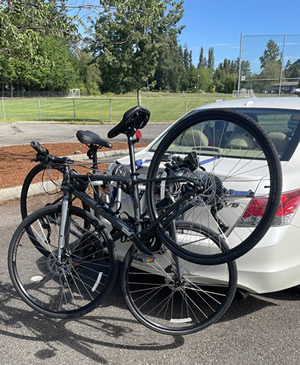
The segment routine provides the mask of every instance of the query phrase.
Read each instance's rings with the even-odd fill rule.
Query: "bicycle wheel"
[[[38,164],[31,169],[27,175],[24,181],[22,188],[20,202],[20,206],[22,219],[25,219],[28,215],[37,210],[47,205],[52,204],[52,205],[57,204],[60,202],[63,196],[62,192],[60,188],[60,184],[63,178],[62,172],[54,168],[49,168],[42,164]]]
[[[89,312],[99,305],[109,292],[113,285],[116,277],[117,265],[114,243],[105,228],[87,212],[79,208],[71,207],[70,212],[70,223],[68,245],[63,249],[61,261],[58,260],[57,247],[59,234],[61,206],[50,206],[41,209],[28,216],[20,225],[13,236],[9,247],[8,262],[9,273],[13,284],[21,298],[32,308],[45,315],[56,318],[74,318]],[[29,233],[34,231],[34,237]]]
[[[216,266],[198,265],[178,258],[163,245],[158,252],[154,253],[154,262],[143,262],[142,258],[133,245],[126,255],[122,275],[122,287],[125,300],[130,311],[143,325],[157,332],[170,335],[183,335],[193,333],[204,329],[218,320],[226,311],[230,305],[235,295],[237,282],[237,270],[234,262]],[[218,237],[204,227],[186,222],[176,222],[177,235],[187,238],[191,236],[194,241],[204,242],[209,246],[215,247],[219,250],[227,250],[226,242],[220,242]]]
[[[194,111],[173,126],[160,143],[155,152],[148,171],[147,202],[151,221],[161,218],[157,233],[166,246],[179,256],[195,263],[214,265],[238,258],[255,246],[267,231],[275,216],[280,200],[282,178],[280,162],[274,146],[260,126],[253,120],[240,113],[227,110],[216,109],[207,111]],[[168,235],[168,224],[173,219],[186,220],[206,227],[220,236],[231,249],[217,253],[205,251],[192,242],[182,245]]]

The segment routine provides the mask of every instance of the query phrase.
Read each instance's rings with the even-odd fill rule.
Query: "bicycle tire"
[[[179,259],[181,283],[176,282],[176,266],[173,261],[173,256],[162,245],[161,249],[154,254],[154,262],[143,263],[139,260],[140,255],[134,246],[130,248],[123,263],[122,280],[123,295],[130,311],[137,320],[148,328],[160,333],[170,335],[187,335],[204,329],[219,320],[229,307],[236,293],[237,279],[237,269],[234,261],[222,265],[212,266],[193,264],[184,260]],[[192,234],[200,239],[208,240],[219,248],[219,239],[211,232],[207,231],[205,227],[184,222],[176,222],[176,231],[180,234]],[[223,240],[221,244],[221,250],[229,249]],[[216,242],[211,241],[215,238]]]
[[[20,207],[22,219],[24,219],[33,212],[47,205],[52,204],[54,205],[59,203],[63,196],[63,194],[59,187],[56,183],[62,180],[62,173],[57,169],[53,167],[49,168],[43,164],[40,163],[32,168],[27,175],[24,181],[21,192],[20,201]]]
[[[190,195],[190,202],[183,203],[188,210],[184,214],[187,220],[207,226],[220,235],[226,242],[230,249],[216,254],[197,252],[197,248],[192,245],[188,247],[181,247],[168,235],[168,231],[164,225],[160,224],[157,229],[157,234],[167,247],[180,257],[195,263],[215,265],[239,258],[255,246],[268,230],[276,214],[280,201],[282,181],[280,161],[276,150],[266,133],[255,121],[243,114],[234,111],[222,109],[197,110],[184,117],[169,130],[157,148],[151,161],[147,177],[146,197],[151,221],[155,221],[160,215],[157,202],[162,199],[162,183],[153,182],[155,178],[161,178],[162,171],[170,175],[170,161],[166,162],[166,156],[171,158],[173,175],[180,174],[188,177],[198,184],[198,193],[194,188],[194,197]],[[192,168],[196,170],[184,171],[180,166],[175,173],[177,156],[195,156],[196,152],[197,159]],[[175,186],[167,183],[168,177],[163,189],[176,201],[188,183]],[[210,146],[204,129],[212,127],[215,135],[219,134],[218,146]],[[265,207],[257,219],[248,209],[255,201],[264,203]],[[177,197],[171,192],[171,188],[179,193]],[[212,220],[212,206],[216,206],[214,215]],[[223,208],[216,212],[219,203]],[[218,214],[223,218],[219,219]]]
[[[19,226],[13,236],[9,247],[8,258],[8,269],[13,284],[18,294],[30,307],[47,316],[55,318],[73,318],[81,316],[89,312],[102,303],[110,291],[115,281],[117,272],[117,263],[115,245],[105,227],[100,222],[87,212],[82,209],[75,207],[70,207],[70,233],[69,244],[63,253],[61,263],[57,258],[57,247],[59,231],[61,206],[48,206],[37,211],[28,216]],[[35,236],[31,238],[28,232],[28,226],[31,232],[35,232]],[[40,244],[37,248],[33,243],[36,241]]]

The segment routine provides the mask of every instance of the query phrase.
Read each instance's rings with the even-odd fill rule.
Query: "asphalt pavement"
[[[90,130],[99,134],[102,139],[107,139],[107,133],[115,124],[108,124],[104,125],[96,124],[73,124],[49,122],[24,122],[6,123],[0,122],[0,146],[6,146],[20,144],[28,144],[33,140],[37,140],[42,143],[61,142],[78,142],[76,135],[76,131],[81,129],[84,130]],[[166,129],[171,124],[165,123],[149,123],[142,131],[143,136],[142,141],[148,143],[150,142]],[[126,142],[127,140],[126,136],[122,134],[109,141],[112,142]]]
[[[220,321],[201,332],[183,337],[164,336],[148,330],[135,320],[125,306],[118,281],[112,293],[102,306],[85,316],[75,320],[55,320],[36,313],[19,299],[9,279],[7,268],[7,250],[12,235],[20,220],[18,200],[2,203],[0,214],[0,251],[0,329],[1,364],[19,365],[52,364],[67,364],[153,365],[211,365],[252,365],[299,365],[300,361],[300,317],[299,304],[300,296],[296,289],[292,289],[268,295],[250,295],[243,300],[236,299]]]
[[[177,337],[161,335],[145,328],[134,319],[124,304],[118,280],[112,293],[102,306],[85,316],[75,320],[55,320],[36,313],[19,299],[10,281],[7,268],[7,250],[12,235],[21,220],[18,200],[0,202],[0,251],[0,347],[1,353],[0,364],[6,365],[65,364],[153,365],[211,365],[253,365],[300,365],[300,311],[299,307],[300,295],[296,288],[267,295],[249,295],[244,300],[236,299],[222,319],[202,332],[184,337]],[[12,140],[17,141],[16,135],[7,135],[6,140],[10,144]],[[4,129],[0,126],[0,146],[4,139]],[[65,135],[73,134],[70,128],[66,128]],[[49,134],[61,134],[57,128]],[[44,141],[40,138],[41,142],[53,142],[50,140]]]

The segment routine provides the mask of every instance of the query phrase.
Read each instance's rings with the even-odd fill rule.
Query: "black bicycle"
[[[122,121],[109,134],[109,138],[124,132],[128,137],[130,167],[118,164],[110,169],[111,173],[81,175],[73,171],[74,163],[65,158],[59,158],[50,155],[37,143],[31,143],[37,151],[37,159],[45,165],[58,166],[63,175],[61,187],[63,198],[60,205],[50,205],[28,216],[18,228],[12,239],[9,251],[9,271],[13,282],[19,294],[30,306],[47,315],[62,318],[79,316],[95,308],[107,295],[115,280],[117,254],[114,242],[118,240],[122,242],[118,247],[118,257],[125,257],[122,275],[122,285],[124,296],[130,310],[142,323],[159,332],[171,334],[185,334],[204,328],[219,318],[231,303],[236,287],[236,269],[232,259],[252,248],[267,230],[266,226],[271,224],[274,214],[273,209],[279,201],[281,176],[277,155],[263,132],[252,120],[234,112],[223,110],[215,110],[208,112],[194,112],[173,127],[166,135],[154,154],[147,177],[137,172],[134,150],[137,130],[145,126],[149,118],[149,111],[140,107],[135,107],[124,114]],[[235,247],[229,248],[230,238],[236,229],[259,192],[264,180],[264,209],[256,226],[246,229],[247,237],[234,233],[239,239]],[[225,124],[227,145],[220,143],[218,147],[205,146],[197,139],[207,123],[211,129],[213,122]],[[243,126],[256,137],[254,150],[229,147],[234,128],[238,127],[240,133]],[[85,189],[95,181],[101,186],[102,194],[98,194],[96,199],[89,196]],[[252,162],[263,175],[252,179],[244,178]],[[233,175],[235,184],[241,180],[249,185],[249,190],[233,190],[230,179]],[[224,176],[218,174],[221,162],[229,164],[233,173]],[[133,215],[126,207],[122,195],[129,196],[132,204]],[[85,210],[72,206],[74,196],[82,202]],[[236,222],[230,227],[226,216],[232,209],[236,212],[229,217]],[[148,207],[144,208],[144,201],[148,202]]]
[[[280,162],[276,150],[267,135],[255,121],[245,115],[232,111],[217,109],[206,111],[196,110],[183,117],[168,130],[164,137],[152,145],[142,162],[143,166],[139,171],[139,181],[132,179],[132,185],[143,187],[138,202],[142,210],[147,210],[150,221],[155,223],[150,229],[154,227],[161,240],[180,257],[200,264],[219,264],[240,257],[256,245],[271,225],[280,199],[282,179]],[[53,204],[61,202],[63,194],[61,188],[62,175],[61,164],[47,158],[30,171],[24,182],[21,197],[21,211],[23,219],[31,212],[47,204]],[[131,215],[135,214],[132,207],[123,202],[130,196],[129,189],[118,189],[107,181],[113,181],[115,175],[130,176],[132,167],[135,163],[133,150],[135,131],[148,123],[142,120],[135,122],[132,118],[135,112],[142,110],[149,119],[149,112],[140,107],[135,107],[125,113],[123,119],[109,134],[109,139],[122,132],[131,136],[131,158],[128,166],[118,163],[112,164],[106,173],[105,180],[98,177],[89,180],[90,195],[97,199],[99,188],[106,191],[105,198],[115,207],[119,204],[129,210]],[[197,245],[177,245],[164,227],[174,218],[189,221],[206,227],[225,241],[230,248],[226,253],[198,252]],[[90,131],[77,131],[77,138],[89,147],[88,155],[92,160],[92,174],[98,173],[97,150],[103,147],[111,147],[111,144]],[[33,198],[28,197],[37,188]],[[159,221],[165,221],[162,226]],[[33,202],[33,207],[28,205]]]

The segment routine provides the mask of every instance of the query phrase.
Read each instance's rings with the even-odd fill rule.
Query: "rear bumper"
[[[277,291],[289,288],[300,284],[300,227],[289,225],[281,227],[271,227],[262,240],[248,253],[236,261],[238,270],[238,287],[254,293],[265,293]]]

